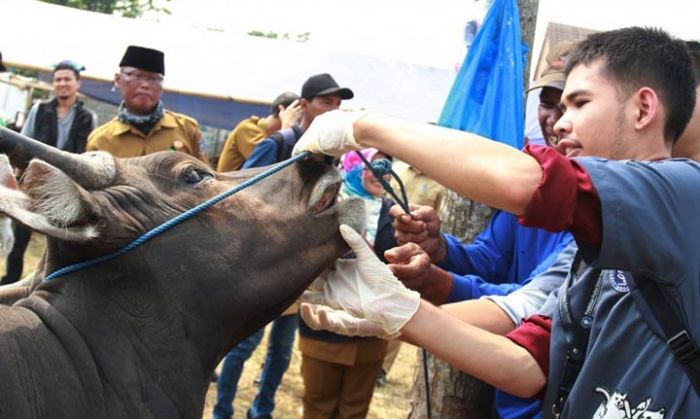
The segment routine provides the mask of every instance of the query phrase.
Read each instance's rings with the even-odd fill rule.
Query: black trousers
[[[2,285],[14,283],[20,279],[22,275],[24,262],[24,254],[31,238],[32,230],[17,222],[13,222],[13,229],[15,240],[14,246],[6,260],[6,273],[0,281]]]

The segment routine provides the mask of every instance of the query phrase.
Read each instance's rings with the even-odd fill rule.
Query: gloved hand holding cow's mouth
[[[356,255],[356,259],[342,260],[337,261],[332,271],[326,271],[324,285],[314,287],[305,293],[301,307],[302,318],[314,330],[326,329],[339,334],[351,336],[374,336],[382,338],[393,338],[399,335],[402,328],[415,314],[420,304],[420,296],[417,292],[409,290],[397,279],[386,265],[378,259],[372,250],[358,233],[347,225],[341,225],[340,233]]]

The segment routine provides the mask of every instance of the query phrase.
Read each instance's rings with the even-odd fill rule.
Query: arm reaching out
[[[415,167],[426,175],[463,196],[518,215],[524,214],[530,201],[542,178],[542,169],[536,159],[509,146],[466,132],[420,123],[412,122],[375,113],[342,111],[336,110],[317,116],[305,134],[296,145],[294,154],[306,151],[338,156],[345,152],[370,147],[376,148]]]
[[[341,226],[341,233],[357,256],[356,275],[343,275],[335,276],[325,283],[321,294],[316,294],[315,300],[326,305],[302,303],[301,314],[309,326],[315,329],[326,329],[338,333],[361,336],[393,337],[400,333],[403,339],[426,348],[437,356],[468,373],[510,393],[521,396],[533,396],[541,390],[545,383],[545,374],[529,352],[509,339],[472,326],[425,301],[421,301],[417,293],[406,289],[376,256],[358,233],[346,226]]]

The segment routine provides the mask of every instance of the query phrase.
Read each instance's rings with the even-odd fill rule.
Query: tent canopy
[[[311,75],[328,71],[342,86],[350,87],[355,93],[355,98],[342,104],[348,108],[366,108],[420,121],[433,121],[437,118],[454,78],[454,70],[427,67],[415,64],[330,50],[290,41],[235,35],[221,31],[203,30],[84,11],[30,0],[9,0],[3,9],[12,11],[0,26],[1,48],[5,64],[46,71],[54,64],[64,59],[72,59],[84,65],[82,92],[97,99],[117,104],[120,100],[119,92],[111,92],[113,76],[118,70],[118,61],[128,45],[140,45],[162,50],[165,54],[165,93],[163,99],[167,108],[195,117],[200,123],[214,127],[229,129],[242,119],[252,114],[266,115],[272,98],[285,91],[299,92],[302,83]]]

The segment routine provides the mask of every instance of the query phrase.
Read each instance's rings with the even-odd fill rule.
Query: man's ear
[[[660,120],[662,109],[659,97],[655,91],[648,87],[641,87],[635,94],[633,98],[633,104],[635,108],[635,114],[634,127],[638,130],[643,130],[650,126],[653,123]]]

